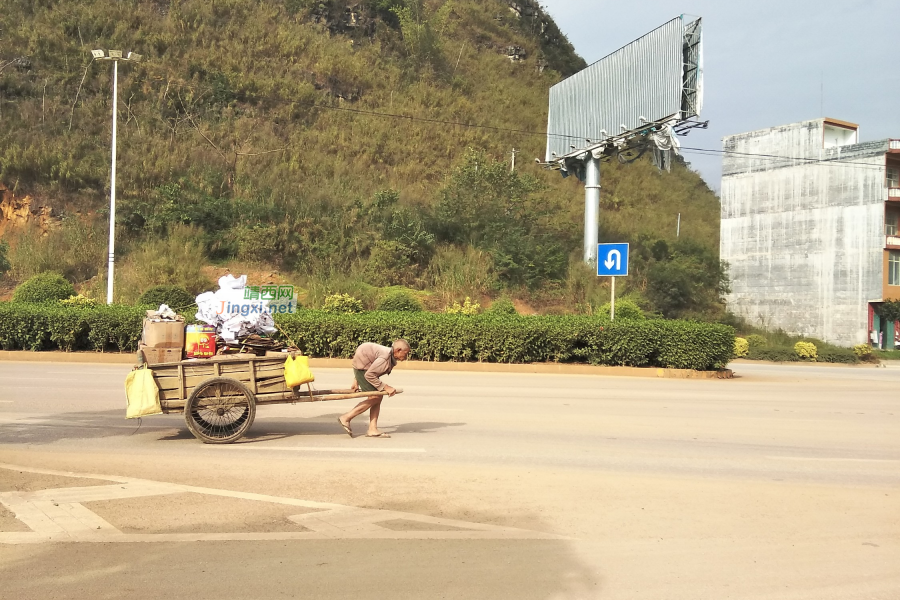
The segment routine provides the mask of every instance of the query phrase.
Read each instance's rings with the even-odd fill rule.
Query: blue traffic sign
[[[598,244],[597,265],[597,276],[628,276],[628,261],[629,243],[602,243]]]

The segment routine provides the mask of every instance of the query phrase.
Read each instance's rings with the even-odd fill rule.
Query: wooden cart
[[[351,390],[314,390],[309,386],[305,389],[287,387],[284,377],[284,363],[288,355],[284,353],[273,353],[266,356],[258,356],[245,354],[216,356],[208,359],[198,359],[153,365],[151,369],[158,387],[163,414],[184,412],[186,425],[193,435],[205,443],[231,443],[241,438],[253,423],[257,405],[323,401],[367,397],[375,395],[387,395],[387,392],[355,392]]]

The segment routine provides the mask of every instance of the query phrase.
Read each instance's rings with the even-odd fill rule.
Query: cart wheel
[[[194,389],[186,403],[184,412],[186,424],[193,435],[204,443],[231,443],[241,438],[252,424],[255,417],[255,398],[252,392],[239,381],[224,377],[216,377],[204,381]]]

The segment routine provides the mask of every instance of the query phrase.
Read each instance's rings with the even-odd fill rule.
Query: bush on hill
[[[51,272],[45,272],[33,276],[18,286],[13,293],[13,301],[33,303],[52,302],[67,299],[75,295],[75,287],[59,273]]]
[[[161,304],[165,304],[177,312],[196,306],[195,297],[186,290],[178,286],[166,285],[157,285],[144,292],[138,299],[137,304],[151,306],[157,309]]]

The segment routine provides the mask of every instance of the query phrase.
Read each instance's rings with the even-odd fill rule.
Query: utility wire
[[[411,121],[471,128],[538,136],[583,140],[588,138],[581,136],[550,133],[500,127],[404,115],[343,107],[330,106],[316,103],[301,103],[310,107],[378,117],[410,120]],[[705,155],[730,155],[751,157],[770,160],[784,160],[799,161],[809,163],[839,163],[843,165],[851,165],[869,168],[881,168],[880,166],[869,163],[856,162],[835,158],[805,158],[756,153],[750,153],[722,150],[687,147],[681,147],[681,149],[693,153],[701,153]]]

